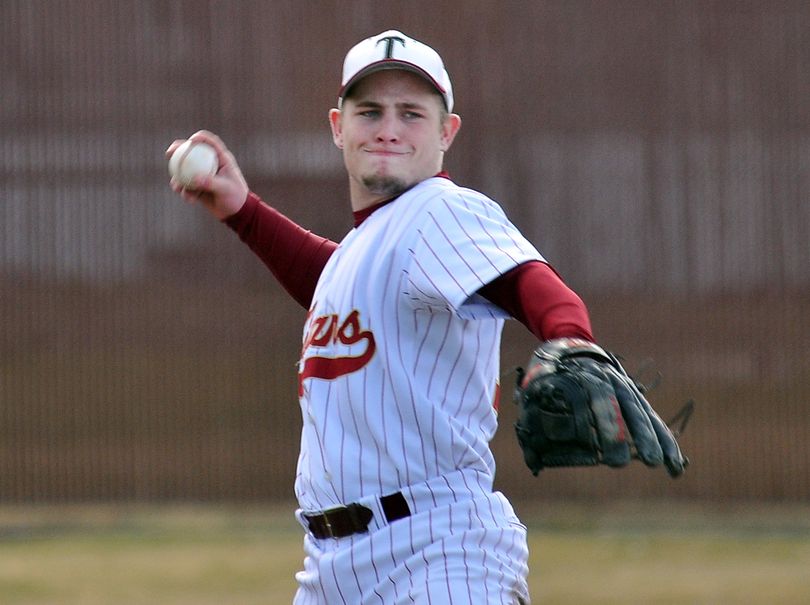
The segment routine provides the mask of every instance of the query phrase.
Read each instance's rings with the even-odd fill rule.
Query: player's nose
[[[396,142],[399,138],[398,121],[395,116],[385,113],[377,123],[377,130],[376,137],[379,142]]]

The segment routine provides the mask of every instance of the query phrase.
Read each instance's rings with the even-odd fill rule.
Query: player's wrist
[[[223,222],[228,221],[238,215],[246,207],[248,199],[254,194],[246,187],[240,187],[224,194],[215,199],[215,201],[211,208],[211,211],[217,219]]]

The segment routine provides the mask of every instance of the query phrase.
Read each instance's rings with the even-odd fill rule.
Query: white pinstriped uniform
[[[301,407],[304,421],[296,484],[300,515],[358,501],[375,511],[368,533],[337,539],[305,538],[305,569],[298,574],[297,604],[421,603],[487,604],[528,602],[526,533],[503,494],[492,492],[495,463],[488,444],[495,431],[500,339],[505,313],[474,293],[483,285],[521,263],[543,258],[506,218],[500,206],[480,193],[459,187],[446,178],[434,176],[379,209],[345,237],[324,268],[315,291],[307,323],[299,371]],[[388,525],[380,513],[379,496],[401,490],[413,514]]]

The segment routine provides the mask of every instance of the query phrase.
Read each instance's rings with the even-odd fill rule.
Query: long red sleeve
[[[549,265],[539,261],[533,261],[521,265],[502,275],[480,289],[479,294],[506,311],[525,325],[538,339],[543,340],[564,337],[578,337],[593,341],[591,325],[587,309],[580,297],[569,288]]]
[[[337,246],[337,243],[307,231],[291,220],[266,204],[255,194],[249,193],[247,200],[239,212],[223,221],[249,246],[272,272],[287,292],[305,309],[309,309],[318,279],[327,261]]]
[[[336,248],[337,243],[312,233],[261,201],[255,194],[250,193],[241,210],[224,221],[257,255],[272,272],[287,292],[305,309],[309,308],[317,281],[327,261]],[[569,336],[593,340],[590,321],[586,307],[580,298],[568,288],[550,266],[537,260],[520,265],[481,288],[479,293],[520,321],[540,340]]]

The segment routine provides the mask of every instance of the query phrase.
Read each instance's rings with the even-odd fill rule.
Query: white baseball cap
[[[404,69],[415,73],[425,78],[436,88],[443,98],[447,111],[452,112],[454,102],[451,82],[440,55],[432,48],[395,30],[389,30],[364,40],[350,49],[344,60],[342,79],[338,102],[340,107],[347,91],[362,78],[372,73],[386,69]]]

